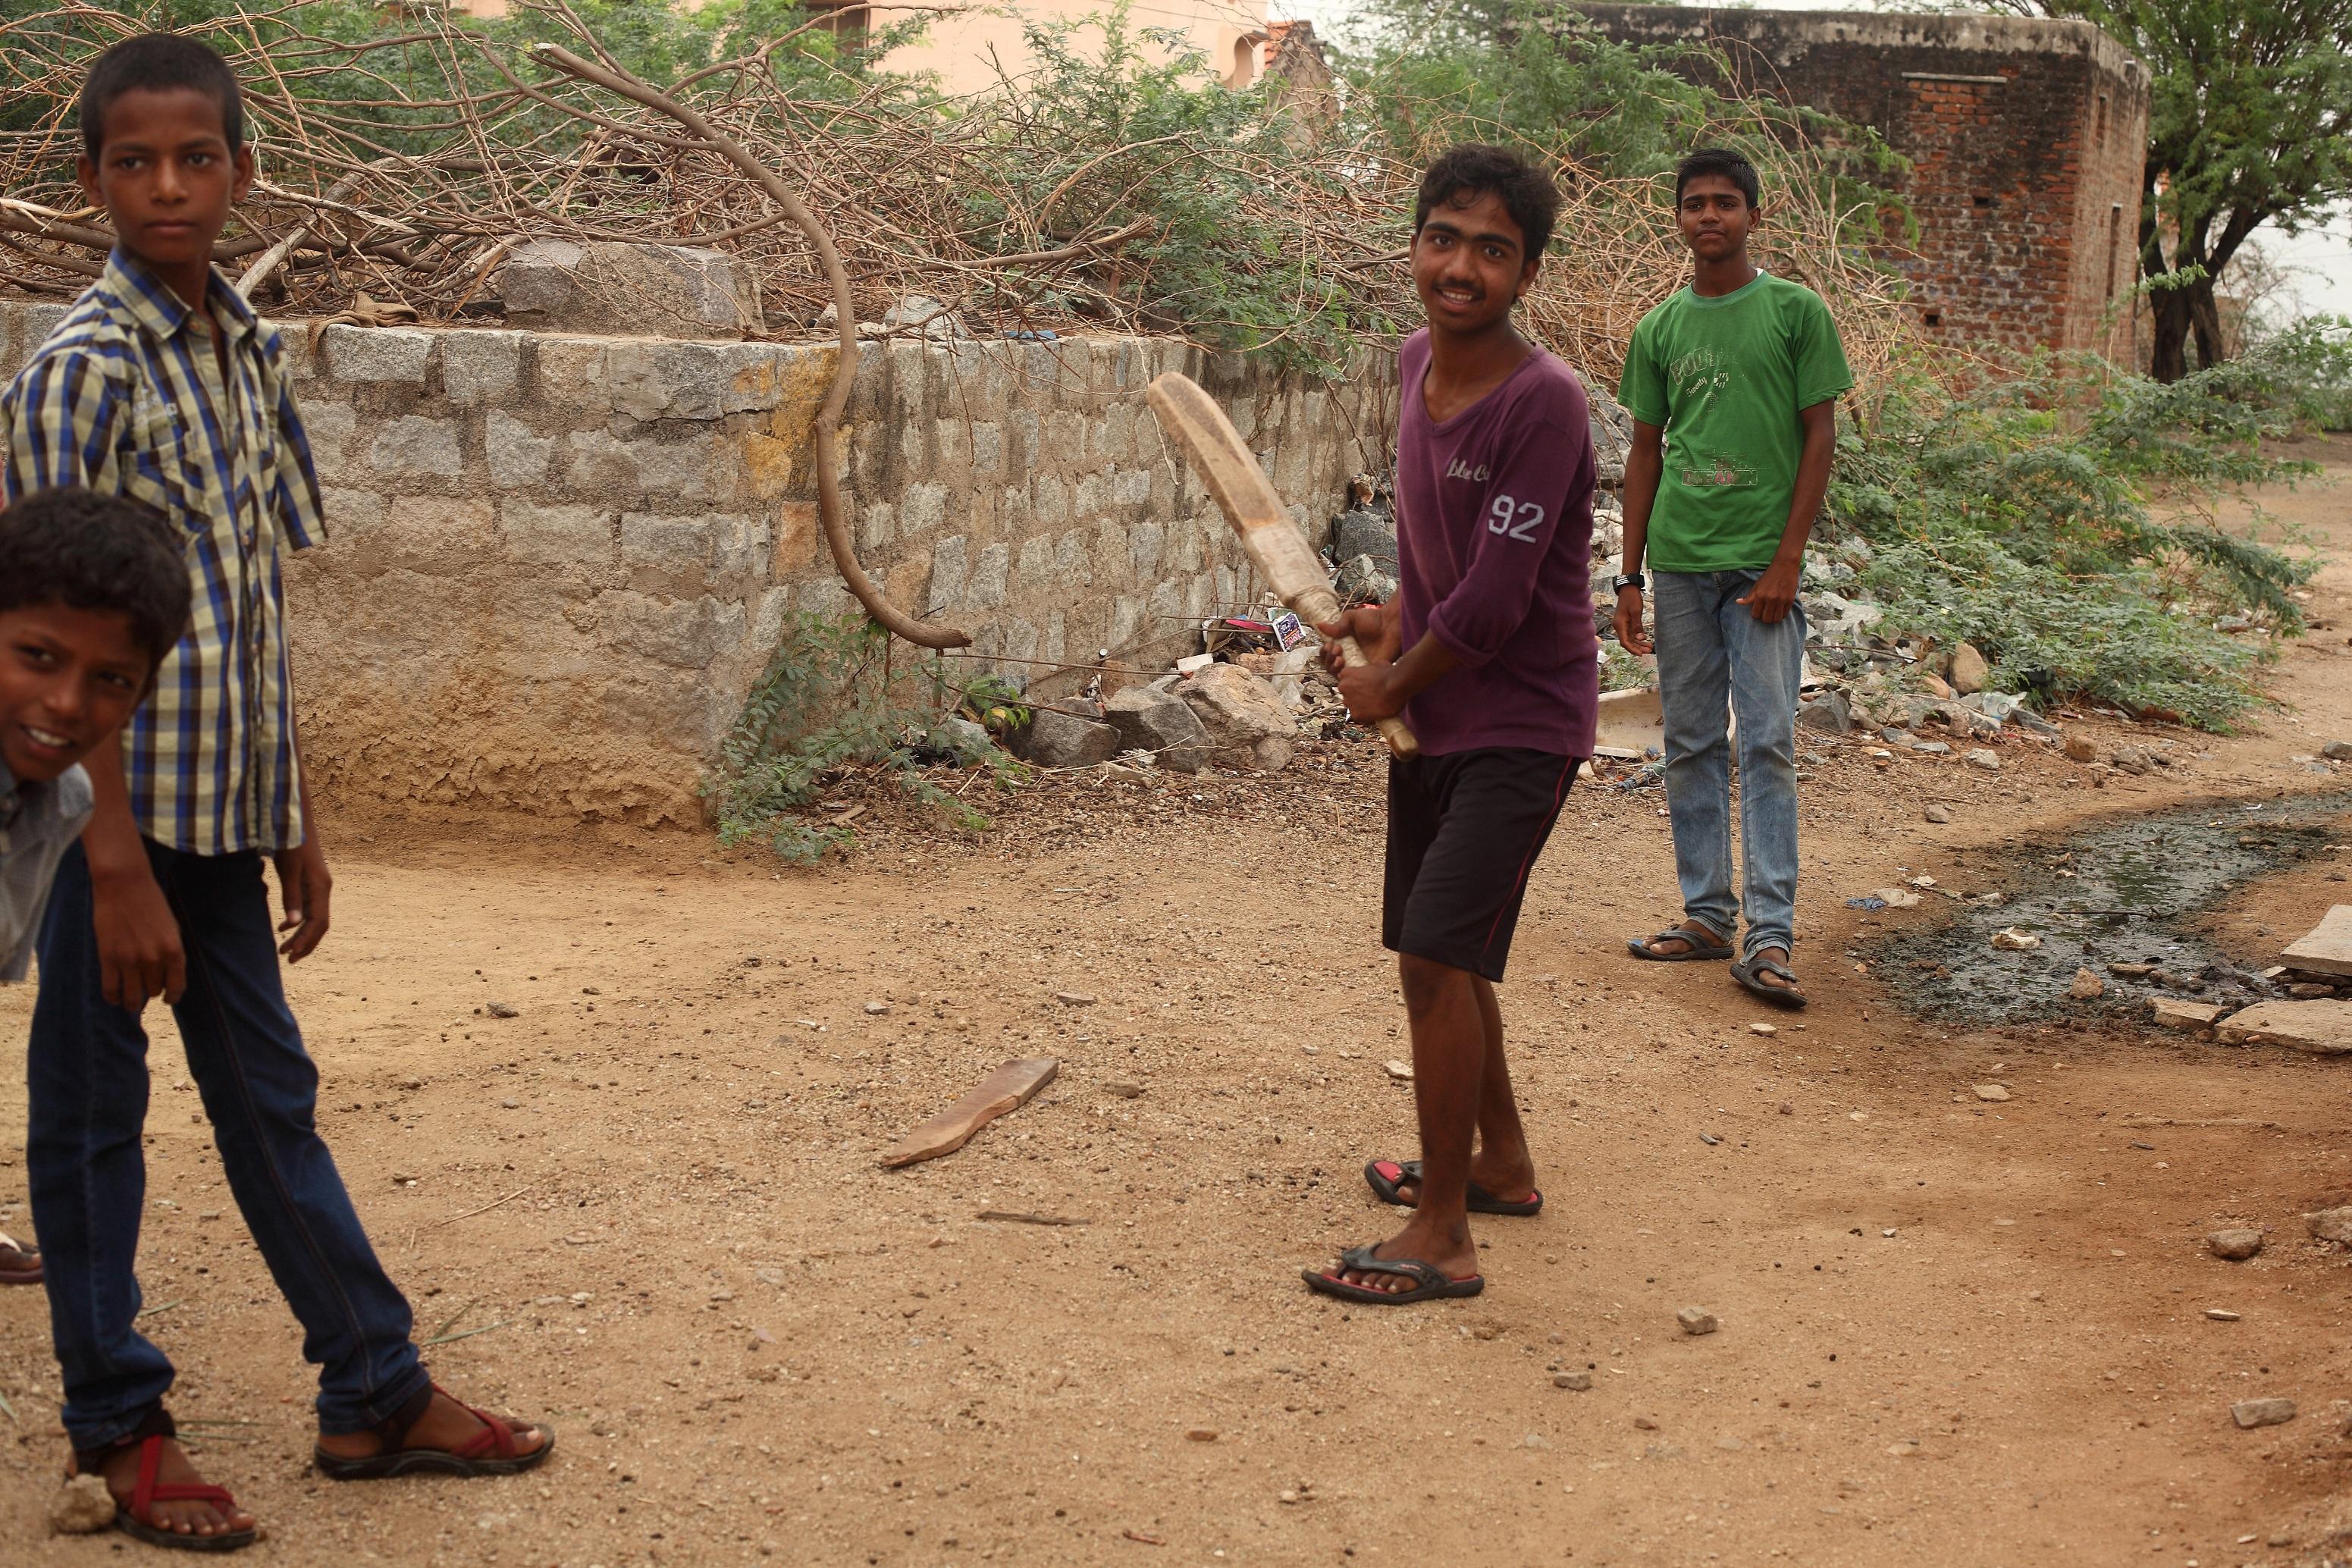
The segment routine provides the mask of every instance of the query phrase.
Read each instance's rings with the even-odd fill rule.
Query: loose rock
[[[2011,1098],[2011,1092],[2000,1083],[1977,1084],[1973,1089],[1974,1095],[1979,1100],[1996,1103],[2009,1101]]]
[[[1687,1306],[1677,1311],[1676,1320],[1685,1334],[1695,1336],[1702,1336],[1715,1332],[1719,1326],[1717,1317],[1706,1310],[1694,1306]]]
[[[2070,998],[2077,1001],[2097,999],[2104,995],[2105,985],[2102,977],[2087,967],[2079,967],[2068,992]]]
[[[2064,753],[2070,761],[2079,763],[2089,763],[2097,761],[2097,749],[2095,743],[2087,736],[2080,734],[2069,734],[2064,741]]]
[[[112,1527],[118,1507],[102,1477],[95,1474],[81,1474],[66,1480],[52,1496],[48,1510],[48,1521],[52,1530],[60,1534],[91,1534]]]
[[[504,1019],[519,1016],[519,1010],[510,1005],[501,1002],[493,1001],[487,1005],[486,1010],[489,1016]]]
[[[2206,1239],[2209,1249],[2213,1256],[2225,1260],[2241,1261],[2251,1258],[2260,1253],[2263,1245],[2263,1234],[2257,1229],[2243,1227],[2231,1227],[2212,1232]]]
[[[2352,742],[2339,740],[2327,742],[2322,749],[2321,756],[2332,761],[2352,761]]]
[[[1591,1374],[1588,1372],[1563,1372],[1555,1374],[1553,1381],[1555,1388],[1571,1391],[1589,1391],[1592,1385]]]
[[[1990,945],[1999,950],[2022,952],[2038,949],[2042,944],[2042,937],[2013,926],[1995,931],[1990,938]]]
[[[1234,664],[1214,664],[1187,679],[1178,689],[1178,694],[1195,712],[1213,746],[1213,760],[1272,772],[1285,767],[1291,758],[1297,733],[1297,722],[1267,680]]]
[[[1969,695],[1982,691],[1990,676],[1990,664],[1984,655],[1970,643],[1963,642],[1955,650],[1948,677],[1951,686],[1961,695]]]
[[[1049,708],[1035,709],[1031,722],[1014,735],[1014,750],[1024,760],[1041,768],[1064,769],[1091,766],[1112,760],[1124,746],[1120,731],[1114,726]]]
[[[1185,773],[1196,773],[1208,764],[1211,749],[1208,734],[1194,709],[1176,695],[1145,687],[1131,687],[1115,693],[1104,700],[1105,720],[1117,730],[1124,748],[1152,752],[1159,765]]]
[[[1387,1074],[1394,1082],[1410,1083],[1413,1081],[1414,1076],[1412,1068],[1403,1061],[1392,1058],[1385,1064]]]
[[[1063,1005],[1075,1007],[1094,1005],[1098,1000],[1094,994],[1066,990],[1055,993],[1055,999]]]
[[[2000,764],[1998,755],[1988,748],[1975,748],[1965,753],[1963,760],[1967,765],[1987,772],[2000,772]]]
[[[2217,1005],[2190,1002],[2172,997],[2158,997],[2151,1000],[2151,1021],[2156,1026],[2197,1034],[2211,1026],[2227,1010]]]
[[[1935,824],[1949,824],[1952,820],[1952,814],[1948,808],[1940,805],[1931,804],[1924,808],[1923,816],[1927,822]]]
[[[2231,1415],[2241,1429],[2251,1429],[2283,1424],[2293,1419],[2296,1414],[2296,1406],[2292,1400],[2281,1397],[2271,1397],[2236,1402],[2231,1405]]]
[[[2307,1228],[2313,1237],[2319,1239],[2340,1243],[2352,1243],[2352,1206],[2339,1206],[2304,1215]]]

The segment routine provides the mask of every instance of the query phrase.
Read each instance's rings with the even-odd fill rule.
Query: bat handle
[[[1420,749],[1416,737],[1400,717],[1389,717],[1375,721],[1373,726],[1388,744],[1393,755],[1399,758],[1410,758],[1418,755]],[[1357,641],[1351,637],[1342,637],[1339,645],[1344,662],[1350,666],[1360,666],[1369,663]]]

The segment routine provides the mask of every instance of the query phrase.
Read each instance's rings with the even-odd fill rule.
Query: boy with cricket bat
[[[1599,657],[1589,599],[1590,536],[1596,469],[1585,393],[1570,367],[1516,331],[1510,311],[1534,281],[1557,214],[1558,194],[1548,174],[1502,148],[1467,144],[1444,153],[1426,170],[1417,201],[1410,268],[1428,323],[1402,347],[1397,483],[1400,594],[1318,627],[1328,640],[1353,634],[1367,662],[1343,667],[1335,647],[1328,654],[1350,715],[1362,723],[1402,714],[1419,740],[1419,755],[1391,759],[1383,943],[1397,952],[1412,1045],[1421,1160],[1373,1160],[1365,1172],[1376,1196],[1414,1211],[1399,1234],[1304,1275],[1312,1289],[1364,1304],[1399,1305],[1482,1291],[1468,1214],[1533,1216],[1542,1203],[1510,1083],[1496,994],[1528,877],[1594,737]]]

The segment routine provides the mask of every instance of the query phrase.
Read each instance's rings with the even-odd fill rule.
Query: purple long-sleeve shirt
[[[1402,346],[1397,489],[1402,646],[1408,649],[1430,634],[1462,662],[1411,700],[1405,716],[1426,752],[1440,754],[1489,747],[1522,747],[1579,758],[1592,752],[1598,693],[1598,648],[1590,598],[1591,533],[1597,472],[1585,390],[1569,366],[1538,347],[1480,402],[1441,425],[1431,420],[1421,391],[1431,353],[1425,329]]]

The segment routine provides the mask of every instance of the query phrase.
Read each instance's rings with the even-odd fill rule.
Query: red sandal
[[[156,1523],[153,1511],[156,1503],[199,1501],[212,1504],[226,1516],[236,1512],[236,1500],[226,1487],[202,1482],[159,1482],[162,1444],[176,1436],[176,1426],[169,1414],[159,1407],[125,1436],[98,1448],[75,1450],[75,1473],[99,1474],[105,1459],[135,1442],[139,1449],[138,1473],[131,1502],[124,1504],[118,1499],[114,1526],[145,1543],[166,1549],[204,1552],[230,1552],[251,1545],[259,1538],[257,1526],[204,1534],[179,1531]]]
[[[388,1479],[415,1472],[436,1472],[471,1478],[520,1473],[541,1464],[555,1447],[555,1434],[551,1426],[534,1424],[545,1440],[535,1449],[524,1452],[505,1420],[457,1401],[485,1429],[454,1449],[404,1447],[406,1438],[429,1408],[435,1393],[447,1394],[436,1384],[430,1384],[390,1417],[370,1429],[384,1443],[379,1453],[360,1458],[341,1458],[315,1446],[313,1463],[322,1476],[338,1480]]]

